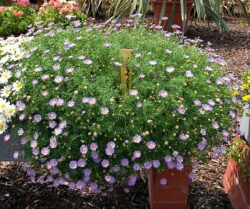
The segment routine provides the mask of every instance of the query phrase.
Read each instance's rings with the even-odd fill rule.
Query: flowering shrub
[[[111,186],[128,178],[128,186],[134,186],[141,170],[160,169],[166,168],[182,170],[187,162],[204,155],[223,138],[226,142],[229,136],[228,130],[237,114],[233,110],[234,103],[238,104],[239,100],[235,97],[231,98],[230,87],[237,90],[238,86],[233,84],[234,78],[230,75],[225,77],[217,62],[224,65],[226,63],[216,56],[208,57],[206,52],[193,46],[179,44],[179,39],[170,33],[162,34],[162,32],[149,31],[143,28],[122,30],[115,33],[106,33],[90,28],[83,30],[72,28],[65,30],[55,29],[39,35],[27,46],[29,51],[18,65],[14,67],[3,66],[3,70],[8,67],[13,73],[21,71],[19,79],[23,85],[20,91],[12,97],[17,106],[17,112],[12,129],[20,138],[27,158],[31,160],[31,165],[37,165],[41,167],[44,174],[37,179],[38,182],[53,182],[55,186],[67,185],[72,189],[76,188],[83,191],[88,188],[97,193],[102,187]],[[133,55],[127,62],[128,66],[132,71],[132,87],[125,95],[121,95],[120,80],[120,68],[122,64],[122,58],[120,52],[121,48],[129,48],[133,50]],[[34,170],[27,167],[27,171],[32,180],[36,180]],[[189,177],[193,178],[194,174],[190,173]]]
[[[76,5],[74,1],[64,2],[56,0],[50,0],[49,3],[46,3],[40,8],[37,16],[36,19],[38,22],[41,21],[45,22],[46,25],[52,22],[56,23],[60,23],[69,24],[71,19],[74,18],[74,19],[83,20],[85,19],[85,15],[82,13],[81,12],[79,7],[77,6]]]
[[[25,38],[21,36],[18,38],[9,38],[5,40],[0,39],[0,85],[1,89],[0,94],[0,134],[4,133],[8,127],[7,123],[11,121],[11,117],[12,118],[16,112],[16,108],[15,104],[10,103],[12,96],[16,94],[22,87],[22,84],[19,79],[21,71],[16,71],[15,75],[10,69],[17,66],[10,63],[16,62],[22,58],[24,54],[20,47],[20,45],[30,40],[30,38]],[[6,68],[3,66],[9,66]]]
[[[27,26],[33,22],[33,19],[35,12],[32,8],[29,7],[29,1],[23,0],[17,1],[17,4],[16,4],[11,7],[0,7],[0,36],[7,36],[11,34],[18,34],[26,32],[26,30]]]

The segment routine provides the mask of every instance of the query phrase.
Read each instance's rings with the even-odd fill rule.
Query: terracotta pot
[[[190,184],[190,181],[187,174],[191,171],[191,165],[187,165],[181,172],[175,169],[166,169],[162,171],[158,172],[155,170],[151,170],[149,174],[148,182],[149,200],[151,209],[186,209],[187,207],[188,188]],[[163,178],[167,178],[167,184],[165,185],[160,184],[160,180]]]
[[[175,24],[181,26],[181,30],[182,28],[181,7],[180,2],[178,1],[166,1],[166,8],[164,16],[166,17],[170,17],[171,13],[174,3],[176,5],[174,18],[172,24]],[[151,4],[153,8],[154,12],[154,22],[157,26],[159,24],[160,20],[160,15],[162,8],[164,0],[151,0]],[[188,24],[189,19],[193,5],[194,1],[192,0],[188,0],[186,1],[187,5],[187,19],[185,25],[184,32],[186,31]],[[167,28],[168,26],[168,21],[162,21],[162,24],[163,28],[171,31],[172,30],[171,28]]]
[[[225,190],[228,194],[228,196],[234,208],[235,209],[250,209],[250,178],[245,179],[242,174],[240,170],[240,168],[236,161],[232,160],[234,159],[229,159],[225,174],[224,173],[223,183]],[[242,150],[239,157],[243,160],[248,160],[245,162],[249,162],[245,165],[250,168],[250,149],[246,143],[242,143],[240,148],[245,148],[243,152]],[[239,136],[236,136],[235,140],[241,140]]]

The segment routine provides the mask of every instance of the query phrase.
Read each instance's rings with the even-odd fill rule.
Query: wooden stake
[[[132,57],[132,49],[121,49],[120,52],[122,56],[123,60],[122,59],[121,76],[121,91],[122,95],[125,95],[127,91],[127,90],[132,89],[132,70],[127,68],[127,65],[126,60]]]

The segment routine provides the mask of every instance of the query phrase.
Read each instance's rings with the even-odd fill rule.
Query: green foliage
[[[48,166],[52,159],[57,160],[60,173],[69,175],[74,182],[82,179],[82,174],[87,168],[92,170],[90,180],[103,185],[105,181],[110,184],[113,180],[111,174],[117,181],[130,174],[137,175],[133,164],[146,169],[153,167],[165,168],[167,162],[165,157],[169,156],[174,166],[181,170],[184,162],[203,155],[206,146],[208,150],[220,143],[220,135],[228,129],[232,123],[229,113],[233,106],[229,88],[228,79],[224,78],[219,66],[208,61],[207,53],[194,46],[180,45],[180,39],[174,35],[169,38],[163,36],[162,32],[149,31],[143,28],[123,30],[109,34],[96,30],[78,30],[70,28],[62,31],[53,30],[47,35],[40,34],[25,48],[30,51],[30,57],[22,59],[22,74],[20,78],[24,85],[18,94],[14,95],[14,101],[23,101],[26,106],[24,112],[20,111],[20,116],[24,113],[26,118],[14,121],[16,131],[23,129],[27,140],[23,145],[28,158],[35,164],[47,169],[47,173],[52,172]],[[119,51],[124,48],[133,49],[133,55],[127,62],[128,66],[132,71],[132,90],[125,95],[121,95],[120,82],[120,64],[123,60]],[[72,164],[81,159],[86,160],[85,168],[78,166],[74,169]],[[94,143],[99,146],[96,150],[90,147]],[[142,155],[135,158],[135,151],[139,151]],[[85,153],[80,147],[85,146],[89,148]],[[108,160],[109,164],[106,168],[103,160]],[[128,165],[123,165],[124,159],[128,160]],[[113,169],[118,167],[120,171],[115,173]],[[50,123],[57,123],[54,128]],[[53,119],[48,114],[53,113]],[[142,140],[136,141],[136,136]]]
[[[23,6],[15,5],[12,7],[6,7],[2,13],[0,10],[0,36],[7,36],[11,34],[18,34],[26,32],[27,29],[26,29],[28,25],[30,25],[33,21],[35,13],[35,11],[31,8],[27,6]]]

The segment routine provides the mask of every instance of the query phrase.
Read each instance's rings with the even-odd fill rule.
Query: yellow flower
[[[242,100],[245,101],[250,101],[250,95],[246,95],[242,97]]]
[[[244,89],[246,89],[250,86],[247,84],[243,84],[242,87]]]
[[[238,91],[232,91],[232,96],[236,96],[240,93]]]

